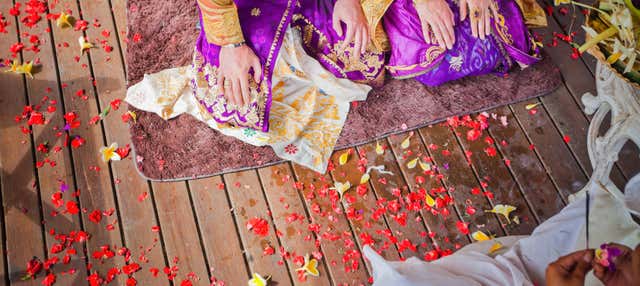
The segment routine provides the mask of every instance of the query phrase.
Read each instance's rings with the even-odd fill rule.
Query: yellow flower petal
[[[417,157],[407,163],[407,167],[410,169],[412,169],[416,167],[417,163],[419,158]]]
[[[113,142],[109,147],[101,147],[100,150],[99,150],[102,156],[102,160],[105,162],[109,162],[111,160],[116,160],[116,161],[121,159],[119,155],[116,151],[118,147],[117,143]]]
[[[349,181],[348,181],[344,183],[338,182],[336,181],[334,185],[334,189],[340,194],[340,197],[342,197],[343,193],[350,189],[351,187],[351,185]]]
[[[420,166],[423,171],[430,171],[431,169],[431,165],[429,163],[425,163],[421,161],[423,160],[419,160],[418,162]]]
[[[133,111],[129,110],[131,111],[127,111],[129,115],[130,115],[134,122],[135,124],[137,121],[137,114]]]
[[[376,154],[380,155],[384,154],[384,148],[378,143],[380,142],[376,142],[376,146],[375,150]]]
[[[431,207],[433,207],[435,205],[435,201],[433,197],[431,197],[428,193],[426,194],[425,195],[425,200],[427,205]]]
[[[81,54],[85,52],[85,50],[86,50],[90,49],[94,47],[92,43],[86,41],[86,39],[82,36],[80,36],[78,40],[81,50]]]
[[[370,179],[370,175],[367,173],[366,173],[362,175],[360,180],[360,184],[364,184],[368,182]]]
[[[616,52],[612,54],[607,58],[607,63],[612,64],[616,62],[622,55],[622,53],[620,52]]]
[[[25,63],[18,68],[19,72],[24,74],[28,76],[32,79],[33,79],[32,71],[33,67],[33,62],[31,61],[29,61]]]
[[[527,104],[525,107],[526,110],[530,110],[538,106],[539,104],[540,106],[540,102],[537,103]]]
[[[406,139],[405,138],[401,144],[401,148],[404,149],[405,149],[409,148],[410,144],[410,139],[412,136],[412,132]]]
[[[349,149],[339,156],[339,164],[342,165],[346,164],[349,158]]]
[[[490,255],[503,248],[503,245],[501,243],[497,242],[493,244],[489,250],[488,254]]]
[[[319,272],[317,268],[318,262],[317,260],[312,258],[310,259],[309,255],[305,255],[305,262],[303,266],[303,267],[296,269],[296,271],[303,270],[305,271],[305,275],[309,274],[313,276],[319,276]]]
[[[503,215],[507,220],[510,224],[511,221],[509,216],[512,211],[516,210],[516,208],[515,206],[499,204],[497,206],[496,204],[492,210],[487,210],[487,212],[491,212]]]
[[[71,21],[72,22],[73,20],[73,16],[70,15],[63,12],[61,12],[56,22],[57,27],[61,28],[65,28],[72,27]]]
[[[248,282],[248,286],[267,286],[269,277],[263,277],[259,274],[257,273],[253,273],[252,277]]]
[[[18,69],[20,68],[20,65],[18,61],[17,60],[13,60],[12,65],[11,63],[10,69],[5,71],[5,72],[9,72],[18,73]]]
[[[490,240],[491,238],[491,237],[482,231],[479,230],[474,232],[471,235],[474,240],[479,241],[483,241]]]

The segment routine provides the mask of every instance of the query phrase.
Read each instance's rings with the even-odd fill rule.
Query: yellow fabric
[[[361,5],[363,9],[364,14],[367,20],[370,37],[372,41],[373,46],[379,51],[388,51],[390,48],[390,46],[388,38],[381,22],[383,16],[390,5],[392,4],[393,0],[361,0]]]
[[[199,6],[203,17],[203,26],[207,39],[209,42],[220,46],[239,43],[244,41],[243,33],[241,28],[237,11],[237,8],[232,0],[197,0]]]
[[[350,102],[365,100],[371,87],[353,82],[347,79],[338,78],[323,68],[322,64],[304,52],[301,31],[288,27],[275,66],[272,79],[273,83],[271,109],[269,119],[270,130],[266,133],[243,127],[236,127],[226,124],[218,124],[202,106],[198,100],[206,102],[220,93],[215,83],[213,69],[209,65],[168,69],[155,74],[148,75],[141,81],[127,90],[126,102],[141,110],[155,113],[166,119],[173,118],[181,114],[189,114],[224,134],[256,146],[270,146],[279,157],[307,167],[318,172],[324,173],[336,142],[343,128],[350,106]],[[189,83],[193,78],[195,82],[195,89]],[[193,60],[196,65],[202,61]],[[209,82],[204,78],[209,75]],[[196,50],[196,58],[200,56]]]
[[[525,20],[525,24],[530,27],[547,27],[547,22],[546,15],[543,9],[536,0],[517,0],[516,1],[522,12]]]

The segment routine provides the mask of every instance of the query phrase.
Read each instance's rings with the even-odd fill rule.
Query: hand
[[[594,252],[593,248],[585,250],[574,252],[560,258],[548,266],[546,270],[546,285],[551,286],[583,286],[586,275],[592,268],[592,263]]]
[[[250,103],[251,97],[249,86],[249,70],[253,69],[254,82],[259,83],[262,76],[262,69],[260,61],[251,48],[246,45],[242,45],[238,47],[222,47],[219,54],[219,68],[217,76],[218,80],[218,85],[220,86],[227,101],[233,104],[240,106]]]
[[[635,286],[640,285],[640,244],[633,250],[626,246],[614,243],[611,243],[610,246],[614,246],[622,251],[621,255],[616,258],[614,262],[617,270],[613,272],[608,270],[608,268],[601,265],[595,261],[593,262],[594,270],[594,275],[607,286],[613,286],[622,285]]]
[[[341,22],[344,22],[346,26],[346,34],[345,39],[341,48],[342,50],[346,49],[346,45],[354,41],[354,49],[351,57],[357,59],[365,52],[370,39],[367,22],[359,0],[338,0],[334,6],[332,23],[334,31],[341,37],[343,34]]]
[[[493,14],[494,19],[498,19],[498,14],[497,7],[493,4],[492,0],[460,0],[459,4],[461,21],[465,20],[470,10],[472,14],[469,14],[472,33],[474,37],[483,39],[490,34],[492,30],[491,28],[490,13]]]
[[[424,1],[415,1],[414,3],[420,19],[425,41],[429,44],[437,44],[444,48],[451,49],[455,43],[454,20],[454,15],[446,0],[426,0]]]

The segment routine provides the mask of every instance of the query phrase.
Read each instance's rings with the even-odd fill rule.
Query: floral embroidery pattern
[[[287,153],[292,155],[296,153],[297,153],[298,149],[295,145],[291,144],[290,144],[286,146],[285,147],[285,152],[287,152]]]
[[[257,133],[256,130],[249,128],[245,128],[243,131],[244,135],[247,137],[252,137]]]
[[[253,8],[251,11],[251,16],[258,17],[256,16],[260,16],[261,12],[262,11],[258,8]]]

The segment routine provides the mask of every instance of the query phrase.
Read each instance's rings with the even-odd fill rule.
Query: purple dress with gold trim
[[[272,79],[273,71],[286,30],[290,27],[302,30],[305,51],[337,77],[363,82],[375,80],[384,68],[384,52],[369,49],[359,60],[351,61],[348,50],[337,50],[343,37],[339,37],[332,28],[333,0],[282,0],[260,1],[234,0],[240,20],[240,24],[245,36],[246,43],[260,59],[263,69],[263,78],[259,84],[250,80],[250,88],[253,92],[251,103],[247,109],[229,104],[221,93],[215,100],[201,101],[201,103],[218,123],[229,123],[233,125],[253,128],[265,132],[269,130],[269,115],[272,97]],[[203,28],[197,40],[194,63],[205,76],[210,87],[214,89],[217,84],[215,77],[215,70],[219,64],[218,57],[221,47],[208,42]],[[194,91],[199,83],[193,81]],[[255,17],[257,11],[261,11],[259,17]],[[199,20],[202,22],[202,13]]]
[[[455,16],[455,43],[452,49],[448,50],[435,44],[427,44],[424,39],[420,21],[412,0],[395,0],[386,12],[383,23],[391,44],[391,54],[386,68],[394,78],[414,78],[424,84],[432,86],[464,77],[491,73],[506,74],[515,62],[525,67],[539,61],[538,51],[525,25],[521,10],[514,0],[494,0],[499,10],[499,19],[491,18],[492,33],[483,40],[472,36],[469,17],[464,21],[460,21],[458,5],[453,0],[448,0],[449,5]]]

